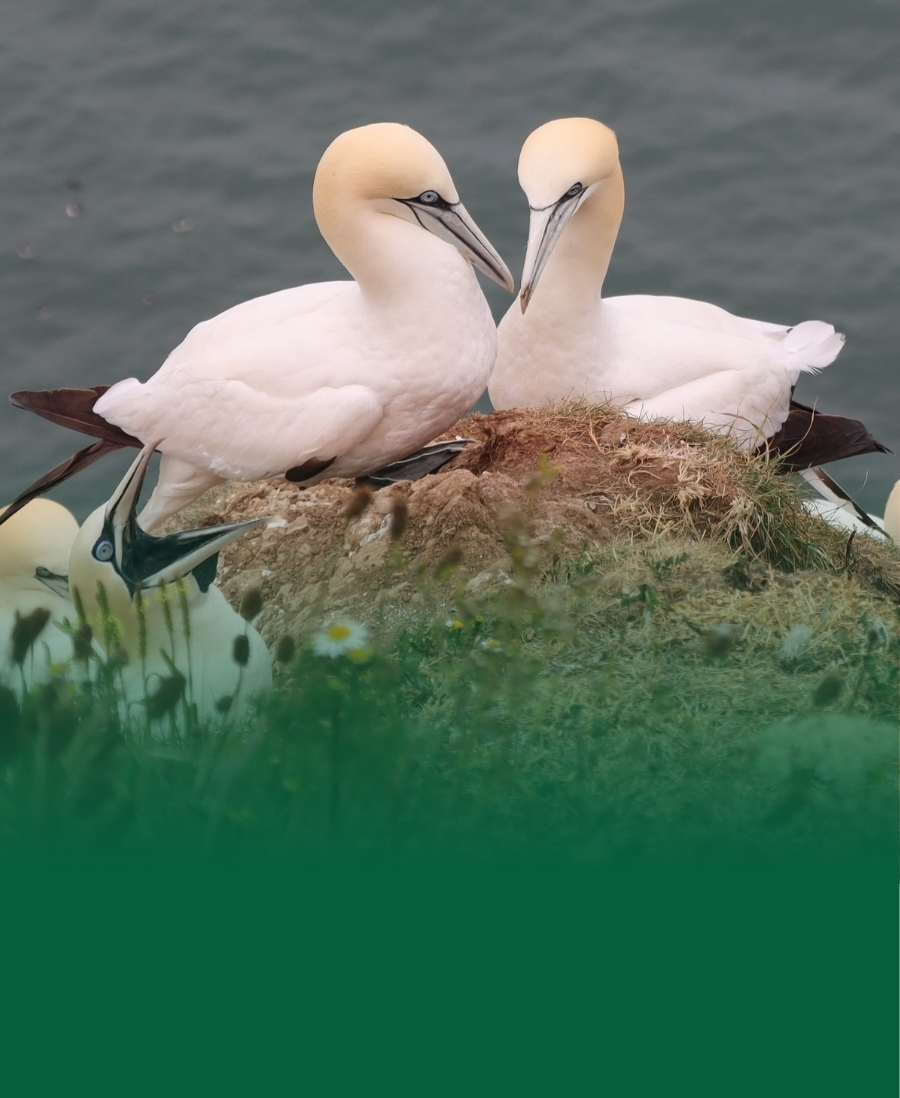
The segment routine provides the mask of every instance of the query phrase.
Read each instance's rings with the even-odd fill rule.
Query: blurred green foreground
[[[176,667],[140,704],[122,705],[115,660],[101,661],[74,624],[78,673],[36,688],[19,705],[10,690],[0,692],[0,851],[5,858],[103,856],[187,860],[242,856],[273,862],[340,855],[416,858],[539,854],[578,864],[682,855],[858,856],[892,850],[896,819],[898,632],[890,601],[872,600],[845,576],[821,573],[785,576],[708,545],[667,540],[614,546],[539,571],[527,550],[514,555],[516,573],[479,600],[467,598],[449,559],[436,575],[418,575],[422,596],[404,626],[375,639],[355,623],[335,623],[315,637],[278,643],[276,690],[258,701],[251,721],[232,724],[223,698],[221,723],[206,727],[193,716],[187,679]],[[240,689],[240,642],[234,646],[236,691]],[[259,612],[259,597],[250,597],[248,616]],[[38,658],[40,635],[26,658]]]

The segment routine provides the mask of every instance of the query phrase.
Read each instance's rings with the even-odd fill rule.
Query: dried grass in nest
[[[776,461],[735,448],[729,439],[687,422],[635,419],[610,406],[571,401],[554,406],[472,416],[458,427],[477,441],[450,466],[522,476],[535,469],[540,455],[547,455],[553,474],[541,488],[541,497],[554,498],[573,494],[608,509],[617,528],[645,538],[683,534],[728,545],[731,549],[786,570],[820,569],[833,571],[852,566],[864,580],[900,601],[900,556],[892,545],[868,536],[855,539],[848,558],[848,535],[805,511],[796,479],[782,473]]]

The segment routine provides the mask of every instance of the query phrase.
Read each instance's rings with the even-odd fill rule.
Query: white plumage
[[[53,666],[66,666],[73,654],[72,638],[57,627],[56,623],[75,618],[73,606],[65,596],[69,554],[78,532],[78,523],[67,509],[50,500],[35,499],[0,527],[0,682],[21,696],[23,684],[28,689],[51,678]],[[14,663],[12,636],[17,617],[26,618],[38,609],[46,610],[50,617],[21,664]]]
[[[240,719],[255,695],[272,685],[272,660],[260,635],[234,611],[217,588],[204,581],[203,590],[192,572],[227,544],[264,520],[257,520],[152,538],[136,522],[135,512],[141,485],[155,445],[152,440],[140,453],[108,503],[95,510],[81,527],[72,547],[68,566],[70,587],[77,596],[98,643],[112,657],[120,648],[127,658],[118,679],[124,691],[124,709],[144,720],[154,709],[146,704],[173,675],[172,664],[184,679],[183,701],[195,705],[200,719],[217,722]],[[234,643],[237,636],[246,636],[246,660],[242,667],[235,659]],[[114,636],[108,636],[103,601],[118,625]],[[168,713],[153,722],[157,732],[169,726]],[[182,715],[181,700],[171,711],[175,719]]]
[[[753,448],[772,436],[786,421],[793,386],[802,372],[814,372],[834,361],[845,339],[829,324],[815,320],[788,327],[735,316],[712,304],[682,298],[641,295],[602,298],[601,293],[624,209],[624,185],[614,133],[591,119],[562,119],[542,126],[528,137],[519,161],[519,179],[531,206],[531,221],[520,300],[500,322],[498,359],[488,389],[495,408],[538,405],[569,398],[616,404],[635,416],[702,421],[711,429],[728,431],[740,445]]]
[[[132,378],[111,387],[94,405],[94,412],[142,441],[158,437],[163,455],[158,485],[141,518],[148,530],[222,479],[252,480],[330,461],[328,469],[293,478],[309,484],[324,476],[362,476],[411,453],[451,426],[482,394],[496,356],[496,331],[472,264],[513,290],[510,272],[461,205],[445,163],[428,141],[407,127],[385,123],[347,132],[333,142],[320,161],[314,188],[315,213],[321,232],[356,280],[301,286],[245,302],[194,328],[145,385]]]

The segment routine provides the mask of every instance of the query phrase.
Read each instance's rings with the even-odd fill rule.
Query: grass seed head
[[[408,525],[409,515],[408,506],[406,500],[402,498],[397,498],[392,504],[390,524],[390,538],[395,541],[402,539]]]
[[[232,651],[234,662],[240,666],[245,667],[249,661],[250,649],[249,638],[244,634],[240,634],[234,638]]]
[[[46,608],[36,607],[32,612],[24,617],[17,611],[11,636],[12,642],[12,659],[15,664],[21,666],[32,647],[46,626],[50,618],[50,613]]]
[[[257,617],[263,608],[264,600],[260,589],[255,587],[248,590],[243,594],[240,605],[240,613],[246,622],[250,622]]]

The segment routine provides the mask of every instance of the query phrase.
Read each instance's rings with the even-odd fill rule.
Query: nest
[[[514,410],[468,417],[452,431],[475,441],[440,472],[416,482],[402,482],[375,492],[342,480],[325,481],[306,491],[282,480],[220,487],[200,500],[187,514],[188,522],[208,525],[266,515],[271,521],[223,551],[218,583],[236,605],[247,588],[259,588],[266,603],[259,627],[269,642],[288,631],[299,635],[329,615],[344,612],[378,627],[392,624],[423,599],[422,584],[446,585],[448,601],[463,578],[469,595],[485,594],[507,580],[524,561],[532,571],[550,574],[565,562],[610,546],[682,545],[700,560],[702,546],[713,550],[704,567],[716,576],[728,567],[768,569],[771,575],[810,573],[853,581],[854,590],[882,601],[900,601],[900,574],[896,549],[866,536],[853,539],[806,512],[796,480],[780,473],[776,464],[736,449],[728,440],[686,423],[635,420],[609,408],[572,403],[536,410]],[[715,610],[738,621],[744,611],[736,605]]]

